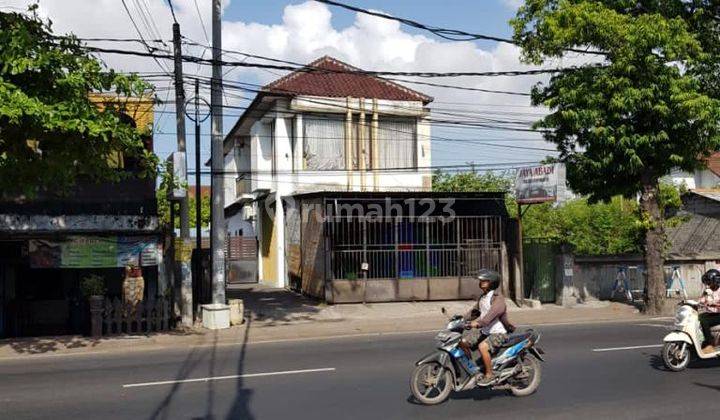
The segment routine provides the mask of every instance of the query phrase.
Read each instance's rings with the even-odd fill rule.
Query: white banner
[[[565,194],[565,168],[563,164],[546,165],[520,168],[517,173],[516,178],[515,190],[517,202],[521,204],[527,204],[559,201],[563,201]]]

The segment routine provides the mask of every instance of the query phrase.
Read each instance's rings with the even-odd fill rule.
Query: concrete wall
[[[557,272],[556,276],[557,296],[556,304],[571,305],[590,301],[610,299],[618,271],[618,266],[628,266],[627,277],[632,290],[644,290],[644,278],[642,272],[643,262],[640,256],[607,257],[576,257],[570,254],[557,255]],[[672,266],[680,266],[680,275],[684,281],[688,296],[696,298],[700,296],[703,289],[701,281],[702,274],[710,268],[716,268],[720,266],[715,260],[707,261],[683,260],[673,261],[669,260],[665,262],[666,279],[672,274]],[[679,289],[680,285],[676,282],[671,285],[670,289]]]
[[[366,280],[360,279],[352,280],[338,279],[330,281],[332,289],[330,303],[380,302],[411,301],[477,299],[480,291],[476,280],[470,277],[458,279],[457,277],[433,277],[429,278],[377,279]]]

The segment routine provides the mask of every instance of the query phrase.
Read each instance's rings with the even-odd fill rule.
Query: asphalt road
[[[546,352],[542,383],[538,392],[530,397],[517,398],[498,391],[476,390],[455,394],[445,404],[426,408],[411,401],[408,383],[414,360],[432,349],[432,334],[428,333],[212,346],[190,348],[64,356],[46,356],[0,361],[0,419],[201,419],[218,418],[263,419],[296,419],[505,418],[687,418],[693,416],[713,419],[720,410],[720,361],[697,362],[683,373],[664,372],[657,347],[645,347],[659,344],[667,326],[661,321],[630,323],[548,326],[536,327],[544,333],[540,343]],[[595,350],[634,346],[642,347],[604,351]]]

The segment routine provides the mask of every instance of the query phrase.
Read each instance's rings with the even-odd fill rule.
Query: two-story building
[[[470,272],[483,267],[507,271],[507,214],[502,193],[431,193],[430,97],[392,81],[386,80],[326,56],[263,87],[226,137],[224,146],[226,175],[225,183],[226,221],[231,244],[238,248],[230,252],[228,278],[230,282],[258,281],[276,287],[288,287],[330,302],[386,301],[470,298],[478,287]]]
[[[103,276],[108,298],[120,296],[126,264],[140,265],[145,282],[145,296],[155,296],[162,293],[163,284],[158,284],[159,272],[162,278],[162,236],[159,225],[155,192],[155,179],[142,179],[131,176],[117,183],[96,183],[80,179],[69,194],[60,196],[49,192],[41,193],[31,199],[12,199],[0,202],[0,337],[53,334],[83,334],[89,331],[89,309],[80,289],[81,280],[90,275]],[[153,150],[152,126],[154,115],[152,98],[121,98],[105,95],[94,95],[90,98],[100,107],[111,104],[121,112],[120,117],[141,131],[146,149]],[[118,153],[108,157],[119,170],[134,172],[138,164],[131,158]]]
[[[432,101],[431,97],[388,80],[364,74],[358,69],[331,57],[325,56],[311,63],[304,69],[293,72],[263,87],[225,138],[225,172],[238,175],[225,178],[226,221],[230,235],[256,236],[259,244],[258,277],[261,282],[280,287],[287,285],[284,231],[285,217],[283,207],[273,204],[299,193],[319,191],[423,191],[431,188],[429,111],[425,106]]]

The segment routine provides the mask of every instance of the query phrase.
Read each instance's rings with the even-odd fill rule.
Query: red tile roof
[[[263,87],[263,90],[274,93],[287,94],[291,96],[302,95],[329,97],[338,97],[371,98],[404,101],[420,101],[427,105],[433,98],[388,80],[370,75],[353,73],[363,71],[329,56],[324,56],[307,65],[306,70],[297,70]]]
[[[202,197],[209,197],[211,193],[211,187],[207,185],[201,185],[201,193]],[[196,195],[196,186],[194,185],[188,185],[188,197],[193,199]]]

